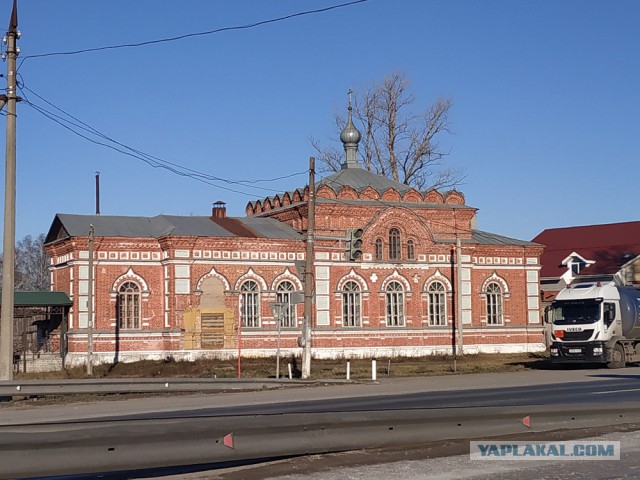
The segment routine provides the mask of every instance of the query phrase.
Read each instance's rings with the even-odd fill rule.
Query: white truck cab
[[[552,304],[552,321],[550,354],[552,362],[563,363],[604,363],[613,368],[624,367],[627,362],[640,360],[640,290],[621,286],[612,281],[606,282],[593,282],[583,281],[562,290]]]

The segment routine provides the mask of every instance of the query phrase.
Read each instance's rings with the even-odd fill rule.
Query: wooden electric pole
[[[6,158],[3,250],[2,299],[0,329],[0,380],[13,380],[13,370],[14,302],[15,248],[15,211],[16,189],[16,105],[17,101],[16,88],[16,59],[19,53],[16,43],[20,35],[18,31],[17,8],[17,0],[14,0],[9,28],[6,34],[7,83],[6,98]]]
[[[302,341],[303,352],[302,353],[302,378],[309,378],[311,371],[311,333],[313,312],[314,252],[315,205],[315,158],[310,156],[309,163],[309,183],[308,216],[306,242],[306,259],[304,280],[304,317]]]

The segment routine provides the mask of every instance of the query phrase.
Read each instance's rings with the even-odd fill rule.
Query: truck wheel
[[[624,348],[620,343],[616,343],[613,349],[611,361],[607,363],[607,367],[613,369],[624,368],[626,364],[625,357],[625,352]]]

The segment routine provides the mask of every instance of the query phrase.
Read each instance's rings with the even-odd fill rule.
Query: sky
[[[249,24],[349,2],[345,0],[91,0],[18,0],[20,95],[26,100],[18,104],[16,238],[47,232],[56,213],[94,214],[95,210],[95,172],[100,172],[101,215],[210,215],[212,202],[225,201],[230,216],[243,216],[247,202],[307,185],[308,158],[315,154],[309,139],[335,140],[334,113],[345,113],[349,88],[360,91],[400,70],[409,78],[417,112],[426,109],[438,96],[452,99],[451,133],[443,141],[449,163],[467,173],[461,190],[468,205],[478,208],[478,229],[529,241],[546,228],[639,220],[637,193],[640,182],[640,36],[637,30],[640,2],[633,0],[374,0],[249,28],[130,48],[103,50],[71,55],[37,55],[143,42]],[[220,178],[208,184],[167,171],[82,138],[39,112],[37,108],[59,115],[69,114],[82,124],[124,145],[173,164]],[[12,0],[0,0],[0,25],[8,25]],[[98,137],[73,127],[96,141]],[[6,135],[0,134],[2,152]]]

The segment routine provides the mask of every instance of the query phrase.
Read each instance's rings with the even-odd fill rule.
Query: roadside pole
[[[20,35],[18,31],[17,8],[17,0],[14,0],[9,28],[6,34],[7,82],[6,96],[2,99],[6,102],[6,154],[3,252],[2,295],[0,330],[0,380],[13,380],[14,300],[15,250],[15,213],[16,191],[16,104],[18,99],[16,93],[16,59],[19,54],[19,49],[15,44]]]
[[[306,240],[306,256],[304,290],[304,319],[302,341],[302,379],[309,378],[311,370],[311,334],[313,310],[313,296],[314,244],[315,210],[315,158],[310,156],[309,163],[309,181],[308,220]]]
[[[276,322],[277,330],[277,338],[276,361],[276,379],[280,379],[280,359],[281,337],[281,329],[283,313],[283,309],[289,305],[283,302],[271,302],[271,308]]]
[[[237,368],[237,378],[240,379],[241,377],[241,367],[242,337],[242,324],[244,316],[244,305],[242,299],[242,295],[240,295],[239,305],[239,309],[240,313],[238,320],[238,333],[237,337],[238,341],[238,345]]]
[[[458,346],[457,342],[459,318],[458,299],[459,299],[458,295],[457,278],[459,272],[456,271],[455,264],[455,249],[453,245],[450,248],[450,263],[451,279],[453,291],[452,298],[452,313],[453,311],[451,326],[451,355],[453,360],[453,364],[452,368],[454,373],[457,373],[457,356]]]
[[[456,235],[456,261],[457,265],[456,286],[456,299],[458,323],[458,327],[457,331],[458,337],[458,343],[459,355],[463,356],[463,330],[462,307],[462,277],[461,240],[458,232]]]
[[[89,251],[88,278],[88,297],[87,301],[88,319],[88,335],[87,358],[87,373],[90,377],[93,373],[92,368],[93,361],[92,359],[93,353],[93,328],[94,324],[93,313],[93,267],[94,245],[94,227],[91,223],[89,227],[88,242]]]
[[[276,364],[276,379],[280,379],[280,355],[281,333],[281,321],[282,315],[281,308],[279,308],[277,318],[276,320],[277,324],[277,341]]]

